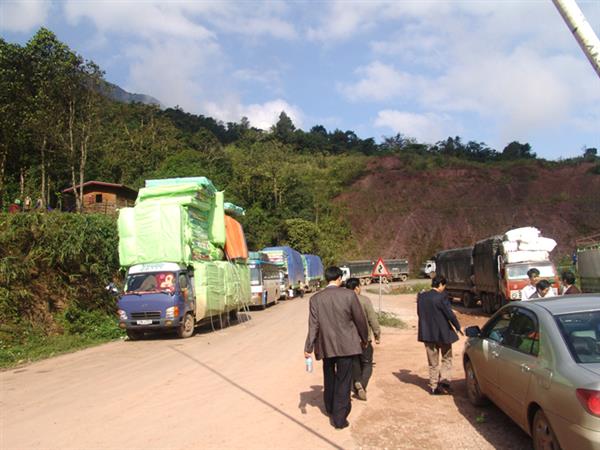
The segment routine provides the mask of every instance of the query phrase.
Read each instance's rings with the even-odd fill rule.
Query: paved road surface
[[[184,449],[199,448],[222,449],[303,448],[526,448],[530,442],[525,435],[495,408],[486,410],[487,420],[481,425],[475,423],[476,411],[467,404],[459,383],[457,397],[431,398],[425,391],[426,364],[424,350],[416,342],[416,329],[400,330],[385,329],[383,344],[376,349],[377,364],[367,403],[354,400],[349,429],[333,430],[322,410],[322,379],[320,363],[316,363],[315,372],[305,373],[302,352],[306,332],[308,297],[281,303],[264,311],[250,312],[250,320],[216,332],[201,332],[186,340],[171,338],[132,342],[121,341],[54,358],[0,373],[0,448],[80,449],[155,448]],[[414,296],[386,296],[383,309],[399,312],[409,323],[414,324]],[[460,367],[456,363],[455,378],[462,378]]]

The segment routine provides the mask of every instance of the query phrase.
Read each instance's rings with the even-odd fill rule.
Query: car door
[[[499,394],[497,404],[514,420],[518,423],[526,426],[527,420],[527,396],[532,375],[532,371],[537,367],[537,356],[539,349],[539,326],[537,318],[534,313],[524,308],[516,308],[513,312],[508,329],[505,334],[499,350],[498,363],[497,383]]]
[[[470,352],[470,356],[478,377],[480,386],[483,392],[493,400],[499,395],[498,384],[498,371],[499,369],[498,358],[500,354],[501,344],[509,327],[514,308],[511,307],[502,309],[483,329],[481,335],[480,348],[475,352]]]

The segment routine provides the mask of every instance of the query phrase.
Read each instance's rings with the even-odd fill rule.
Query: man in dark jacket
[[[451,392],[450,385],[450,378],[452,363],[452,344],[458,340],[458,336],[454,330],[460,332],[460,325],[450,306],[445,293],[446,279],[441,276],[437,276],[432,279],[432,287],[430,291],[418,294],[417,299],[418,329],[418,341],[423,342],[425,346],[428,360],[430,394],[437,395]],[[441,352],[442,362],[440,369],[439,358]]]
[[[308,333],[305,344],[305,358],[309,357],[314,350],[317,361],[323,358],[324,390],[324,397],[325,409],[331,417],[334,427],[340,429],[349,426],[347,419],[351,409],[351,402],[350,398],[352,378],[352,364],[355,356],[361,354],[368,341],[368,331],[366,319],[358,298],[354,292],[340,287],[342,282],[342,271],[337,267],[330,267],[325,270],[325,278],[329,284],[326,288],[312,296],[310,300],[309,325]]]

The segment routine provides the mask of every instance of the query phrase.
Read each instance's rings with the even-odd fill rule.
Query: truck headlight
[[[166,309],[165,314],[165,318],[168,319],[173,319],[179,316],[179,310],[178,306],[174,306]]]
[[[118,311],[119,319],[122,320],[127,320],[128,318],[127,313],[123,310],[119,309]]]

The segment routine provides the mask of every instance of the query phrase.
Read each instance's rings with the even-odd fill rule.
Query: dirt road
[[[186,340],[171,338],[132,342],[121,341],[40,362],[0,373],[0,449],[40,448],[47,449],[117,448],[222,449],[303,448],[527,448],[531,445],[527,436],[494,407],[476,410],[466,400],[462,370],[458,362],[463,343],[456,345],[455,396],[431,397],[426,391],[426,362],[424,350],[416,341],[416,329],[399,330],[385,329],[382,344],[375,349],[376,366],[367,402],[353,400],[350,428],[335,431],[323,413],[321,364],[317,362],[314,373],[305,373],[302,352],[306,330],[308,297],[281,303],[264,311],[251,312],[247,321],[216,332],[201,332]],[[415,324],[414,295],[383,297],[383,310],[398,312],[411,326]],[[483,322],[480,316],[461,316],[463,325]]]

